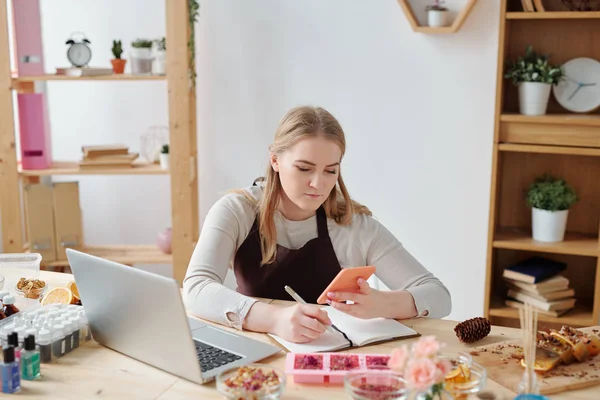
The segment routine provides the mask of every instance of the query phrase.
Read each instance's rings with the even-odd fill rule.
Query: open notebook
[[[290,342],[270,333],[273,338],[290,351],[296,353],[303,353],[326,352],[335,351],[351,347],[359,347],[378,342],[400,338],[406,338],[419,336],[418,332],[394,320],[381,318],[367,319],[362,319],[354,317],[339,311],[331,307],[325,307],[326,310],[332,322],[341,332],[332,333],[327,331],[317,339],[309,343],[296,343]]]

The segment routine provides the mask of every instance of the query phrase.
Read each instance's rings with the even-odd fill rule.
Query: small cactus
[[[117,40],[113,40],[113,44],[112,51],[113,54],[116,59],[120,59],[123,52],[121,40],[115,41]]]

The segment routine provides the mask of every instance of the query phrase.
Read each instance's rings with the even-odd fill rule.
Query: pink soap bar
[[[286,357],[286,362],[285,371],[287,375],[293,377],[294,382],[299,383],[343,383],[345,374],[349,371],[358,372],[367,371],[384,373],[388,370],[387,365],[390,356],[386,354],[370,354],[334,353],[288,353]]]

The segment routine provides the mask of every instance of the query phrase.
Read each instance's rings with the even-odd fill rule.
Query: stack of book
[[[530,304],[542,315],[558,317],[575,307],[575,290],[569,287],[569,279],[560,274],[566,269],[566,264],[541,257],[533,257],[505,269],[502,276],[506,282],[508,289],[505,301],[506,306],[514,308],[523,308],[525,302]]]
[[[84,146],[82,148],[83,157],[79,163],[80,168],[96,168],[100,167],[105,168],[115,167],[116,168],[131,167],[134,160],[138,158],[139,154],[129,152],[129,148],[123,145],[118,144],[114,145]]]

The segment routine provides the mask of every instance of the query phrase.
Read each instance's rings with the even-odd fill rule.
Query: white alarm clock
[[[91,60],[92,54],[90,46],[91,42],[87,39],[83,33],[79,32],[74,32],[66,42],[69,47],[67,51],[67,57],[70,63],[75,67],[86,67]],[[79,39],[74,38],[76,34],[79,34]]]
[[[600,107],[600,62],[594,59],[585,57],[581,57],[567,61],[562,67],[565,75],[559,84],[553,86],[554,97],[561,106],[570,111],[583,113],[592,111]]]

